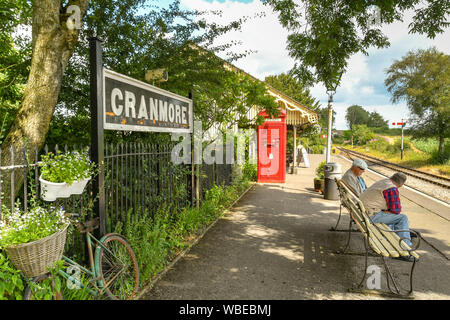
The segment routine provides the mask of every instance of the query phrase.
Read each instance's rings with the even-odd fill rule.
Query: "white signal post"
[[[404,142],[403,144],[404,138],[404,128],[406,124],[406,120],[408,119],[402,119],[402,120],[403,121],[395,123],[394,121],[392,124],[395,125],[395,124],[400,125],[402,126],[401,137],[401,160],[403,160],[404,148]]]

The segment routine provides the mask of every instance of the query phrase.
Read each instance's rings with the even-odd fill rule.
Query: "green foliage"
[[[438,144],[439,144],[438,140],[431,138],[428,138],[424,139],[413,139],[412,142],[416,148],[423,152],[430,153],[431,153],[438,149]]]
[[[319,179],[324,179],[324,166],[326,165],[326,161],[322,161],[321,163],[320,161],[318,168],[317,166],[315,173],[316,171],[316,177]]]
[[[388,120],[385,120],[379,113],[374,111],[374,112],[369,113],[369,118],[367,124],[368,127],[372,128],[376,128],[380,130],[380,131],[384,130],[388,130],[389,126],[388,125]]]
[[[348,67],[348,61],[351,56],[360,52],[367,54],[369,47],[384,48],[390,45],[387,37],[378,25],[371,23],[373,19],[372,9],[373,5],[378,5],[380,14],[379,21],[384,25],[403,20],[403,15],[411,10],[414,10],[413,22],[409,26],[410,32],[424,33],[433,38],[438,33],[442,33],[449,24],[446,17],[449,13],[449,6],[448,1],[427,1],[425,5],[415,0],[378,1],[354,0],[350,1],[332,0],[328,1],[318,0],[303,0],[299,2],[292,0],[263,0],[264,4],[270,5],[279,15],[280,22],[290,33],[288,37],[288,49],[290,54],[297,62],[293,70],[294,74],[305,83],[311,84],[317,82],[322,82],[328,90],[335,90],[340,83],[341,77]]]
[[[265,83],[280,91],[312,110],[317,110],[320,106],[320,101],[313,97],[311,95],[309,88],[302,83],[291,74],[282,73],[275,76],[269,76],[264,79]]]
[[[249,77],[224,68],[224,60],[217,57],[217,53],[227,53],[231,61],[240,57],[231,51],[231,44],[216,47],[212,46],[213,40],[231,30],[239,29],[246,17],[240,18],[226,25],[215,23],[206,23],[202,16],[212,12],[185,10],[181,8],[180,1],[175,1],[166,8],[160,8],[155,2],[150,5],[144,0],[127,0],[121,1],[102,0],[91,1],[74,55],[78,58],[70,60],[64,75],[60,96],[47,138],[48,145],[68,143],[89,143],[89,135],[84,128],[88,127],[90,119],[89,79],[88,60],[89,45],[87,38],[94,33],[106,41],[103,42],[105,67],[144,82],[145,71],[164,67],[168,72],[170,78],[167,82],[151,84],[186,97],[192,91],[195,101],[194,106],[195,120],[201,120],[205,131],[215,121],[225,127],[238,120],[239,124],[243,126],[253,124],[255,119],[249,124],[243,115],[251,105],[265,105],[269,110],[277,107],[271,96],[267,95],[264,84]],[[104,140],[115,143],[128,141],[157,142],[170,140],[169,134],[137,132],[107,131]],[[220,11],[212,14],[220,15]]]
[[[417,149],[422,151],[431,155],[430,163],[435,164],[445,164],[450,165],[450,139],[446,139],[445,142],[444,152],[442,155],[439,151],[439,140],[435,138],[427,138],[423,139],[414,139],[411,141]]]
[[[6,212],[4,214],[4,221],[0,221],[0,248],[4,248],[13,245],[26,243],[46,237],[60,230],[68,224],[70,224],[68,218],[64,215],[64,211],[61,209],[52,208],[46,209],[42,207],[34,207],[25,212],[21,212],[17,203],[16,206],[12,213]]]
[[[323,150],[326,145],[326,139],[322,138],[320,138],[320,134],[312,134],[314,135],[309,135],[305,137],[302,136],[301,140],[301,144],[306,148],[308,148],[315,154],[319,154],[323,153]]]
[[[60,183],[64,182],[70,185],[75,181],[90,178],[94,174],[95,164],[90,162],[89,156],[87,150],[81,152],[75,151],[64,153],[59,152],[55,153],[49,152],[48,155],[42,155],[40,164],[42,177],[46,180],[51,182]]]
[[[450,56],[439,51],[435,48],[431,48],[426,50],[409,51],[402,59],[396,61],[390,66],[386,72],[385,84],[392,97],[394,103],[405,100],[413,117],[409,121],[410,126],[409,131],[415,139],[433,137],[439,138],[439,152],[442,158],[444,158],[445,138],[450,136],[450,93],[448,89],[450,85]]]
[[[352,130],[353,140],[354,138],[354,143],[358,145],[362,145],[366,143],[375,137],[375,135],[371,129],[366,126],[367,125],[361,124],[363,125],[354,125]]]
[[[65,300],[88,300],[94,298],[88,293],[87,289],[82,288],[76,289],[69,289],[67,285],[67,280],[59,274],[59,270],[63,270],[66,268],[63,264],[62,260],[58,261],[54,267],[50,267],[48,270],[51,276],[38,283],[32,281],[28,278],[12,264],[7,255],[0,251],[0,300],[23,300],[25,289],[28,285],[32,292],[33,298],[36,300],[52,300],[56,292],[62,292]],[[85,286],[89,286],[89,282],[83,273],[80,280]]]
[[[215,185],[205,193],[205,199],[202,203],[199,209],[192,207],[186,207],[180,212],[176,214],[171,213],[167,208],[161,208],[153,217],[146,211],[141,215],[137,216],[131,214],[131,209],[128,213],[126,223],[118,223],[113,231],[122,234],[126,237],[135,252],[139,265],[141,280],[141,285],[153,277],[172,259],[174,255],[191,243],[191,238],[203,231],[205,227],[222,214],[224,209],[231,205],[242,191],[248,186],[248,181],[244,179],[235,185],[225,187]]]
[[[248,161],[245,161],[242,168],[242,172],[244,179],[246,179],[250,181],[256,181],[258,172],[258,167],[257,163],[253,164]]]
[[[392,148],[390,147],[392,147],[387,141],[380,137],[377,137],[372,141],[367,144],[368,145],[370,150],[376,150],[383,153],[387,153],[391,152]]]
[[[6,255],[0,250],[0,300],[22,300],[24,291],[26,284],[21,275],[20,271],[16,269]]]
[[[24,0],[0,0],[0,25],[2,26],[0,30],[0,131],[0,146],[15,117],[23,96],[23,92],[25,87],[31,62],[31,44],[30,39],[26,37],[24,32],[15,32],[21,25],[30,23],[31,13],[31,2]]]
[[[366,126],[369,120],[369,113],[362,107],[358,105],[353,105],[347,108],[347,109],[345,118],[350,129],[352,129],[354,125],[360,125],[365,124]]]

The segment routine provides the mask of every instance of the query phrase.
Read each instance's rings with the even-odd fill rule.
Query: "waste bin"
[[[324,176],[325,180],[324,187],[324,199],[333,200],[339,200],[339,191],[336,183],[335,178],[339,180],[342,178],[342,168],[340,164],[335,162],[325,163],[324,170]]]

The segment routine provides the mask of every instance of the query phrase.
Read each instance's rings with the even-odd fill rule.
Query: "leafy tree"
[[[319,115],[319,119],[320,131],[318,131],[316,126],[303,126],[299,135],[297,138],[305,147],[316,149],[313,151],[320,152],[323,148],[323,139],[319,138],[320,133],[325,133],[328,122],[328,107],[321,108],[320,101],[313,97],[311,95],[309,88],[303,83],[297,79],[290,73],[283,73],[279,75],[266,77],[265,82],[276,89],[281,91],[312,110],[316,111]],[[292,151],[293,145],[291,137],[287,139],[288,142],[287,151],[289,155]],[[333,110],[333,123],[334,125],[336,112]]]
[[[282,25],[290,31],[288,39],[288,48],[290,55],[298,61],[293,70],[301,79],[310,83],[323,82],[328,90],[335,90],[339,84],[342,74],[347,68],[348,59],[354,54],[360,52],[367,54],[367,49],[372,46],[383,48],[389,46],[388,38],[382,32],[379,27],[383,24],[389,24],[395,21],[402,21],[404,13],[409,10],[415,10],[413,21],[409,26],[410,32],[424,34],[433,39],[437,33],[442,33],[448,25],[447,17],[450,12],[450,3],[446,1],[439,1],[427,0],[425,7],[417,0],[374,1],[358,0],[349,1],[339,0],[262,0],[264,4],[270,5],[279,15],[279,19]],[[378,8],[379,16],[374,16],[373,6]]]
[[[352,129],[354,125],[359,125],[363,124],[367,125],[369,121],[370,116],[368,112],[362,107],[358,105],[353,105],[347,108],[347,109],[345,118],[350,129]]]
[[[435,137],[439,139],[439,155],[444,160],[445,146],[445,138],[450,136],[450,94],[449,90],[450,86],[450,56],[439,51],[435,48],[431,48],[426,50],[409,51],[402,59],[395,61],[388,69],[386,73],[385,85],[392,96],[392,102],[397,103],[402,100],[405,100],[412,116],[409,122],[411,125],[410,131],[414,138],[420,138]]]
[[[388,128],[388,120],[385,120],[378,112],[374,111],[374,112],[369,113],[369,116],[367,126],[373,128],[389,129]]]
[[[143,0],[99,0],[90,2],[86,0],[52,1],[47,0],[35,0],[30,8],[30,19],[22,22],[23,27],[32,27],[32,38],[27,44],[32,50],[32,56],[22,56],[31,62],[28,79],[18,113],[2,144],[2,165],[9,165],[8,150],[11,145],[18,149],[24,146],[25,141],[40,148],[44,144],[48,132],[47,142],[61,144],[66,142],[89,143],[89,102],[88,37],[96,35],[104,40],[103,58],[105,67],[143,81],[146,70],[164,67],[169,71],[170,81],[159,85],[163,88],[187,96],[189,91],[193,91],[196,98],[195,112],[203,119],[212,119],[210,115],[201,112],[203,97],[211,102],[218,98],[219,90],[225,84],[241,86],[248,104],[259,100],[270,101],[257,85],[236,77],[231,70],[223,70],[224,61],[214,57],[214,53],[229,49],[231,45],[212,47],[213,40],[219,35],[240,27],[244,17],[224,26],[214,23],[206,23],[202,16],[206,12],[182,10],[177,0],[166,9],[161,9]],[[79,7],[82,21],[81,29],[69,28],[67,10],[72,4]],[[123,132],[109,132],[104,136],[110,141],[128,139],[130,135]],[[14,9],[5,13],[6,20],[15,15]],[[227,109],[216,108],[216,114],[226,114]],[[198,43],[212,52],[199,51]],[[133,137],[144,138],[145,134],[137,134]],[[25,12],[25,5],[17,9]],[[240,57],[232,54],[231,59]],[[15,185],[20,188],[20,180]]]
[[[2,27],[0,30],[0,144],[6,134],[9,127],[14,119],[22,99],[30,64],[31,47],[30,42],[18,29],[21,24],[29,22],[30,18],[30,4],[25,1],[9,0],[0,0],[0,24]]]
[[[320,106],[320,102],[316,98],[312,97],[309,88],[297,79],[291,74],[286,73],[282,73],[274,76],[269,76],[264,79],[265,83],[271,86],[276,89],[281,91],[290,97],[312,110],[318,110]]]

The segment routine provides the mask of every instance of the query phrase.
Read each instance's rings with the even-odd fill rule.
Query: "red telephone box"
[[[258,176],[257,181],[271,183],[271,182],[284,183],[286,178],[286,111],[280,108],[280,114],[278,118],[270,118],[268,114],[264,110],[259,113],[260,116],[264,116],[266,120],[264,124],[258,127]]]

